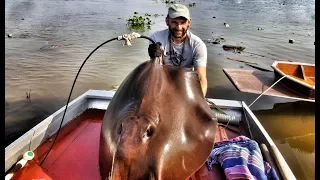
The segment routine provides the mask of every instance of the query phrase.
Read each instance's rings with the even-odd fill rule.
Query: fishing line
[[[267,89],[258,96],[248,107],[250,108],[250,106],[258,100],[263,94],[269,90],[275,85],[279,82],[284,78],[288,76],[289,75],[285,75],[282,77],[277,81],[273,84]]]
[[[69,95],[63,115],[60,125],[55,137],[54,138],[53,142],[50,147],[43,160],[41,161],[40,166],[41,166],[43,162],[44,162],[48,155],[51,151],[53,146],[55,143],[61,129],[63,122],[67,109],[69,103],[73,90],[74,86],[82,68],[91,55],[98,49],[104,45],[112,41],[117,40],[129,40],[124,37],[126,36],[122,36],[122,39],[118,38],[120,37],[113,38],[109,40],[108,40],[101,44],[97,47],[89,54],[80,67],[74,80],[70,91]],[[144,38],[149,40],[154,44],[156,43],[150,38],[146,36],[138,35],[140,36],[136,38]]]

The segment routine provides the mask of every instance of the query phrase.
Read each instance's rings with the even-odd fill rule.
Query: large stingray
[[[202,92],[199,79],[196,72],[187,69],[164,65],[161,64],[158,58],[143,63],[133,70],[123,82],[118,89],[110,103],[106,111],[101,129],[99,162],[102,179],[122,180],[151,179],[158,179],[183,180],[189,177],[201,167],[207,159],[213,147],[217,123],[217,119],[213,118],[213,114],[207,104]]]

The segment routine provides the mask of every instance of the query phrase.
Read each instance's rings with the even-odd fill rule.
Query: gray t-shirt
[[[174,44],[171,37],[169,42],[169,29],[164,29],[166,30],[158,31],[150,35],[150,38],[156,42],[160,42],[162,44],[160,48],[164,50],[164,64],[166,64],[183,67],[190,68],[198,66],[202,66],[206,67],[207,63],[207,49],[205,43],[197,36],[193,34],[188,30],[187,33],[187,37],[183,43],[179,44]],[[170,42],[171,40],[171,47],[173,48],[170,48]],[[172,49],[171,51],[169,50]]]

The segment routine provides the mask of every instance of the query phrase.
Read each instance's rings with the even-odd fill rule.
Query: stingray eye
[[[149,126],[146,132],[148,137],[152,136],[154,132],[154,128],[151,126]]]
[[[121,134],[122,130],[122,124],[121,122],[118,132],[118,134]]]

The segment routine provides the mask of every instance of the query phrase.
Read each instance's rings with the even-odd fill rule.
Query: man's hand
[[[148,53],[151,59],[155,58],[156,57],[161,57],[162,53],[163,55],[163,50],[159,47],[161,47],[161,43],[159,42],[155,43],[157,44],[153,44],[153,43],[149,45],[148,49]]]

